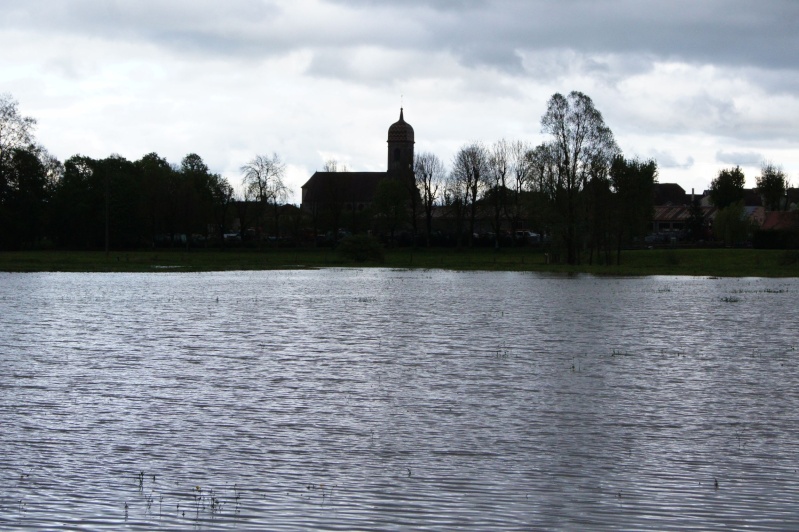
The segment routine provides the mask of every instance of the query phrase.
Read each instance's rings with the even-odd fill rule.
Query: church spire
[[[399,120],[390,126],[388,133],[388,164],[387,168],[389,173],[406,173],[412,169],[414,153],[414,131],[411,125],[404,121],[404,110],[401,106]]]

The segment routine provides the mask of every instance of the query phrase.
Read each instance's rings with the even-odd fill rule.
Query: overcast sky
[[[177,165],[187,153],[198,153],[210,168],[240,185],[240,167],[257,154],[277,153],[287,164],[287,180],[298,203],[300,186],[331,157],[358,171],[385,171],[387,128],[398,119],[401,101],[416,137],[416,151],[433,151],[448,164],[459,147],[470,141],[524,140],[536,145],[544,140],[539,122],[551,94],[580,90],[592,98],[626,156],[657,159],[661,182],[678,182],[688,191],[705,189],[721,168],[741,164],[752,187],[764,159],[782,165],[793,185],[799,185],[799,1],[795,0],[402,0],[3,0],[0,10],[0,93],[9,93],[19,102],[22,113],[38,119],[37,139],[61,161],[77,153],[101,159],[115,153],[133,160],[153,151]]]

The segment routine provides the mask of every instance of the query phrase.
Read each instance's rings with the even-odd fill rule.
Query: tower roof
[[[403,113],[403,109],[401,108],[399,120],[390,126],[388,132],[388,142],[414,142],[414,131],[411,125],[404,121]]]

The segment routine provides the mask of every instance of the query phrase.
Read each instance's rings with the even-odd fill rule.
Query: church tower
[[[411,125],[404,121],[403,110],[401,107],[399,120],[390,126],[388,132],[388,162],[387,169],[389,176],[402,177],[411,176],[413,171],[414,149],[414,131]]]

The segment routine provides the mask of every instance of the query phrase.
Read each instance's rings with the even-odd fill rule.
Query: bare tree
[[[442,193],[442,202],[448,213],[455,221],[455,230],[457,246],[460,248],[462,244],[463,228],[466,211],[467,197],[467,189],[466,182],[462,179],[462,175],[453,170],[447,175]]]
[[[477,201],[484,189],[488,171],[489,153],[481,142],[474,142],[461,148],[454,158],[452,172],[453,179],[457,186],[465,191],[464,205],[467,209],[469,218],[469,226],[468,241],[470,248],[473,244],[473,240],[477,208]]]
[[[537,146],[533,149],[527,152],[526,158],[530,173],[528,184],[528,189],[540,193],[550,200],[554,202],[558,181],[558,175],[556,158],[551,144],[544,143]]]
[[[283,177],[285,170],[285,165],[276,153],[271,156],[258,155],[248,163],[241,167],[245,192],[245,198],[260,205],[259,211],[265,211],[270,205],[273,209],[275,220],[275,233],[279,238],[279,207],[281,202],[285,202],[290,192],[289,188],[283,183]],[[259,225],[257,232],[260,240],[262,229]]]
[[[510,196],[509,200],[506,205],[506,216],[510,225],[512,233],[515,233],[519,228],[520,221],[524,213],[523,211],[522,198],[525,192],[529,190],[532,173],[532,160],[529,156],[530,148],[529,144],[523,141],[516,140],[510,143],[508,152],[509,164],[510,184],[508,185]]]
[[[428,152],[423,152],[415,155],[414,167],[414,171],[417,188],[421,191],[422,199],[422,206],[424,211],[426,224],[426,244],[429,248],[431,242],[432,226],[432,211],[439,194],[439,190],[443,188],[445,177],[445,168],[442,162],[435,154]]]
[[[510,169],[511,157],[511,145],[503,138],[493,144],[488,155],[488,163],[487,182],[489,199],[492,207],[492,226],[495,234],[494,239],[495,248],[499,248],[499,238],[501,230],[502,221],[507,209],[508,195],[507,180]]]
[[[601,113],[595,108],[591,99],[581,92],[573,91],[566,97],[557,93],[550,98],[547,110],[541,120],[543,131],[552,135],[551,147],[557,163],[558,181],[558,204],[563,213],[565,221],[565,230],[562,236],[566,250],[568,264],[575,264],[579,262],[580,241],[583,236],[578,230],[580,218],[579,205],[580,193],[593,175],[606,174],[612,158],[618,151],[611,131],[605,124]]]
[[[324,164],[323,169],[324,172],[349,172],[348,168],[345,164],[341,164],[336,160],[331,158],[327,160]]]

